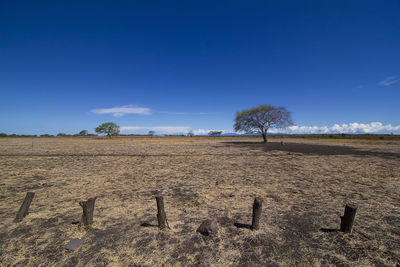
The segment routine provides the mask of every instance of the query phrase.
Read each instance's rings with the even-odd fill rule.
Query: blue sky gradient
[[[283,105],[291,112],[296,126],[291,132],[333,131],[358,132],[389,132],[400,133],[400,1],[380,1],[83,1],[1,1],[0,6],[0,132],[11,134],[76,133],[84,129],[94,132],[94,128],[103,122],[112,121],[123,127],[123,133],[144,133],[153,128],[158,133],[179,133],[191,129],[199,133],[210,129],[232,131],[234,115],[237,111],[262,104]],[[122,107],[123,113],[113,115],[103,110]],[[147,110],[144,114],[134,108]],[[334,128],[335,123],[343,128]]]

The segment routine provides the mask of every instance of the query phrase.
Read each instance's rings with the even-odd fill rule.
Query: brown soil
[[[290,265],[311,266],[331,265],[348,266],[393,266],[400,261],[400,141],[316,140],[285,139],[282,146],[279,137],[271,138],[271,142],[266,144],[255,142],[255,138],[120,137],[109,140],[105,138],[36,138],[33,149],[29,138],[0,138],[0,266],[104,266],[207,265],[216,266],[286,266]],[[87,231],[80,230],[75,222],[79,221],[82,210],[77,202],[97,195],[93,228]],[[345,234],[337,230],[346,203],[354,203],[359,206],[352,234]],[[159,231],[157,226],[155,194],[163,194],[170,231]],[[263,210],[259,231],[250,231],[252,204],[255,196],[263,198]],[[36,192],[28,215],[19,224],[13,221],[27,191]],[[203,236],[195,231],[206,218],[217,220],[220,232],[214,236]],[[73,252],[65,250],[66,243],[73,238],[83,238],[83,244]]]

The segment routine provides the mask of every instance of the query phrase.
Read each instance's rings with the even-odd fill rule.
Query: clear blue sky
[[[313,126],[319,128],[338,124],[346,130],[349,124],[375,131],[400,133],[400,1],[130,1],[3,1],[0,6],[0,132],[40,134],[75,133],[85,128],[91,132],[102,122],[113,121],[124,127],[137,127],[138,132],[153,129],[160,133],[164,131],[211,129],[231,131],[236,111],[262,104],[282,105],[291,111],[295,124],[306,132]],[[137,128],[124,128],[125,134]]]

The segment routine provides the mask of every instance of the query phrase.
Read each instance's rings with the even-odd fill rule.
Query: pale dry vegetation
[[[286,139],[284,147],[279,144],[280,139],[271,139],[272,143],[255,143],[255,138],[141,137],[122,137],[110,139],[93,137],[81,138],[37,138],[33,149],[29,138],[0,138],[0,263],[4,266],[69,266],[188,265],[220,266],[255,265],[286,266],[290,265],[315,266],[339,265],[374,266],[392,266],[400,261],[400,143],[395,141],[319,140]],[[82,211],[77,201],[97,195],[93,228],[88,231],[80,231],[74,222],[78,221]],[[345,204],[350,202],[359,205],[353,233],[349,234],[321,229],[338,229]],[[260,231],[254,231],[234,225],[251,223],[251,205],[256,195],[264,200]],[[157,227],[155,195],[159,192],[163,193],[170,231],[159,231]],[[20,223],[12,222],[27,191],[36,192],[28,216]],[[195,231],[205,218],[216,219],[221,229],[216,236],[204,237]],[[71,238],[83,238],[83,244],[74,252],[63,249]]]

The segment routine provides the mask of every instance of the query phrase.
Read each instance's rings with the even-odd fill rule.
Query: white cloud
[[[152,114],[152,112],[161,114],[174,115],[210,115],[215,113],[208,112],[204,112],[192,113],[185,112],[163,111],[153,111],[149,108],[137,107],[132,105],[128,105],[126,106],[122,106],[110,108],[93,109],[91,112],[97,114],[110,114],[113,116],[118,118],[123,116],[127,114],[133,114],[148,115]]]
[[[390,76],[383,80],[378,83],[381,86],[389,86],[394,84],[398,82],[400,80],[396,77],[398,76]]]
[[[109,108],[96,109],[92,110],[93,113],[100,114],[110,114],[115,117],[121,117],[127,114],[133,114],[150,115],[151,113],[151,109],[147,108],[136,107],[129,105],[128,106],[124,106]]]
[[[149,127],[143,126],[121,126],[120,129],[121,133],[146,133],[151,130],[151,131],[155,131],[156,134],[185,134],[189,131],[190,131],[191,127],[183,126],[153,126]]]
[[[286,129],[271,129],[270,132],[273,133],[303,134],[315,134],[338,133],[362,134],[364,133],[368,134],[369,133],[389,133],[391,132],[396,133],[400,133],[400,126],[393,126],[390,124],[385,125],[380,122],[360,123],[355,122],[353,123],[344,124],[338,125],[340,124],[335,124],[331,127],[325,126],[291,126]]]

